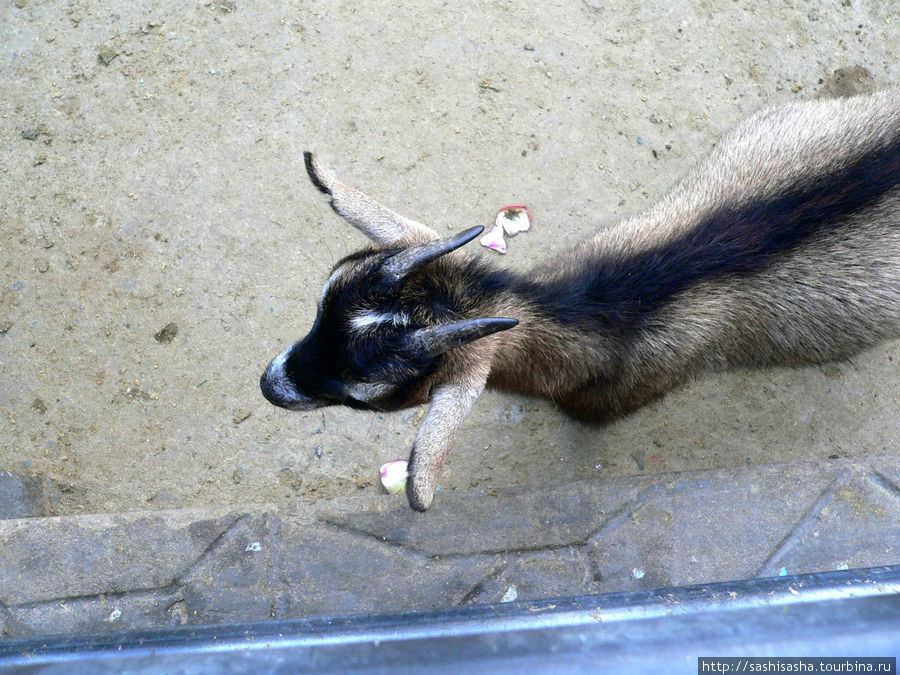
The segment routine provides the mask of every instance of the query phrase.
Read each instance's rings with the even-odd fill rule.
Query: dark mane
[[[748,277],[759,273],[803,244],[879,202],[900,185],[900,140],[899,136],[885,146],[864,155],[854,163],[766,201],[758,200],[735,206],[724,206],[700,221],[684,235],[653,248],[625,257],[597,254],[583,261],[570,273],[543,285],[518,276],[512,286],[516,292],[545,308],[553,317],[562,322],[607,329],[628,329],[658,310],[682,291],[704,280],[728,276]],[[501,276],[487,277],[482,285],[502,284],[507,280]]]

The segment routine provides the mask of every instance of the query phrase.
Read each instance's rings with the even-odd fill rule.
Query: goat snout
[[[270,363],[260,379],[260,386],[263,396],[271,403],[279,407],[290,409],[295,409],[299,407],[304,407],[305,397],[301,396],[288,378],[285,369],[285,363],[290,350],[285,350]]]
[[[285,365],[291,350],[290,348],[272,360],[260,379],[260,388],[263,395],[270,403],[279,407],[296,411],[309,410],[329,405],[334,405],[342,402],[341,398],[325,392],[315,391],[311,393],[300,388],[288,376]]]
[[[271,403],[280,407],[288,407],[289,401],[283,394],[282,389],[277,384],[271,376],[268,368],[260,378],[260,388],[264,397]]]

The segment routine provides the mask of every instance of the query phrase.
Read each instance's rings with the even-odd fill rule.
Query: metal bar
[[[602,595],[397,614],[305,619],[0,641],[0,666],[52,672],[88,668],[92,671],[148,670],[171,672],[224,672],[251,670],[305,672],[434,670],[451,672],[465,667],[500,672],[525,668],[576,672],[607,664],[622,672],[648,672],[646,668],[662,668],[662,672],[696,672],[697,655],[795,655],[830,656],[846,654],[895,655],[900,652],[900,565]]]

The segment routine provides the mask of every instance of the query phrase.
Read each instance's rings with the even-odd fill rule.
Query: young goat
[[[734,367],[813,364],[849,356],[884,339],[900,336],[900,89],[852,98],[799,103],[758,113],[721,139],[717,147],[653,208],[556,256],[524,275],[499,269],[458,249],[482,232],[478,226],[444,240],[431,228],[390,211],[366,195],[337,181],[311,153],[305,153],[306,168],[315,187],[330,196],[332,208],[376,244],[339,260],[325,284],[312,332],[273,360],[260,380],[264,396],[276,405],[297,411],[338,404],[360,409],[391,411],[431,401],[410,456],[407,494],[412,508],[427,510],[458,427],[485,386],[546,397],[578,419],[604,421],[629,413],[700,373]]]

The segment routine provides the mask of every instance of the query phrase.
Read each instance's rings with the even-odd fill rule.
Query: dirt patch
[[[154,339],[161,344],[168,344],[172,342],[178,334],[178,326],[175,322],[170,322],[154,334]]]
[[[820,80],[821,89],[819,95],[829,97],[847,97],[876,90],[877,85],[871,72],[863,66],[856,65],[844,68],[838,68],[829,76]]]

